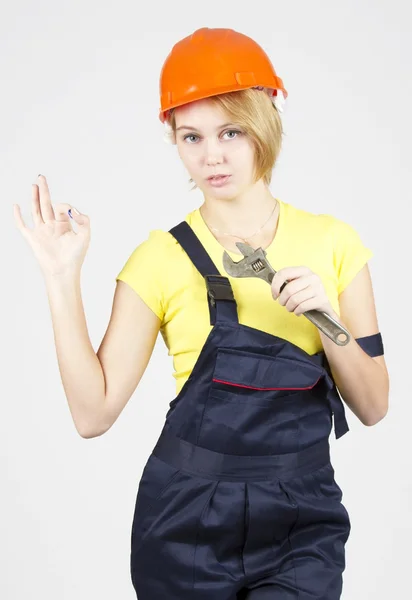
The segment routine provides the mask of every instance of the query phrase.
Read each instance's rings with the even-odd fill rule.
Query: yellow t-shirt
[[[169,356],[173,357],[174,377],[178,394],[193,368],[211,328],[205,281],[175,238],[168,231],[152,230],[146,239],[135,248],[116,279],[128,283],[161,320],[161,331]],[[280,207],[278,226],[274,239],[266,251],[268,260],[275,270],[290,266],[306,266],[320,276],[335,313],[340,314],[338,296],[358,272],[373,255],[372,251],[363,244],[357,232],[352,226],[337,218],[326,214],[314,214],[277,199]],[[272,298],[270,285],[259,278],[235,278],[228,276],[223,266],[223,254],[225,250],[210,231],[197,208],[184,217],[205,248],[221,275],[229,277],[237,304],[239,322],[288,340],[305,350],[310,355],[323,349],[318,330],[308,319],[294,315]],[[242,256],[232,252],[227,253],[237,262]]]

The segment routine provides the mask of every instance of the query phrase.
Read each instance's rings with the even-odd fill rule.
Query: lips
[[[217,175],[215,176],[209,177],[207,181],[208,181],[209,186],[213,187],[214,188],[220,188],[226,185],[230,179],[231,175]]]
[[[207,178],[209,180],[222,177],[226,177],[229,175],[227,174],[217,174],[213,175]]]

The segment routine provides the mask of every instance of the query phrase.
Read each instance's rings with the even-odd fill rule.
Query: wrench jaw
[[[242,252],[243,256],[249,256],[254,254],[256,250],[249,245],[241,242],[237,242],[236,245],[241,252]]]
[[[270,267],[265,258],[266,253],[261,247],[255,250],[245,244],[237,243],[237,245],[245,257],[238,262],[233,261],[231,257],[225,252],[223,255],[223,265],[227,273],[234,277],[255,277],[260,278],[269,283],[272,281],[274,273],[272,268]]]
[[[272,281],[275,273],[266,266],[263,269],[258,272],[254,272],[254,276],[260,278],[266,282],[270,284],[271,284]]]
[[[246,259],[242,259],[241,261],[237,262],[233,261],[231,257],[224,251],[223,258],[223,265],[227,273],[233,277],[250,277],[254,275],[254,272],[250,264],[245,263]]]

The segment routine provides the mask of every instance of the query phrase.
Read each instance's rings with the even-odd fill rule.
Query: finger
[[[61,203],[56,207],[56,211],[60,214],[62,219],[66,219],[66,215],[70,220],[70,216],[75,221],[78,228],[77,234],[82,236],[90,237],[90,220],[88,216],[82,213],[77,209],[71,205],[65,203]]]
[[[304,275],[308,275],[313,272],[307,267],[305,266],[294,266],[290,267],[286,267],[278,270],[275,277],[281,277],[283,281],[287,279],[290,280],[295,279]]]
[[[90,226],[90,220],[88,216],[87,215],[80,212],[74,207],[72,207],[71,210],[71,214],[76,223],[79,227],[79,233],[84,234],[89,234]]]
[[[45,222],[55,220],[55,216],[53,208],[51,202],[50,194],[48,186],[46,179],[43,175],[39,175],[39,180],[40,205],[42,217]]]
[[[14,204],[13,207],[14,216],[17,227],[22,234],[26,239],[29,239],[31,232],[31,231],[26,225],[22,217],[20,207],[18,204]]]
[[[70,217],[68,213],[72,208],[72,205],[68,203],[60,203],[56,205],[54,205],[54,209],[55,217],[57,221],[64,221],[66,222],[71,221]]]
[[[290,281],[285,282],[282,287],[285,287],[285,285],[288,285],[288,293],[290,296],[295,294],[311,286],[312,282],[312,277],[309,275],[303,275]],[[282,291],[281,287],[279,294],[280,295]]]
[[[295,309],[293,312],[298,316],[310,310],[318,309],[319,305],[319,299],[315,296],[312,297],[307,299],[299,303],[299,304]]]
[[[276,299],[280,294],[288,283],[294,280],[305,276],[309,276],[312,272],[308,267],[304,266],[298,266],[296,267],[286,267],[278,270],[274,276],[271,283],[273,297]]]
[[[304,306],[306,302],[310,300],[315,300],[316,302],[317,296],[315,292],[314,292],[312,288],[308,287],[290,296],[285,304],[285,306],[289,312],[294,312],[296,311],[301,312],[301,307],[303,303]]]
[[[290,283],[290,280],[283,281],[283,279],[279,278],[277,280],[273,279],[271,288],[273,299],[277,299],[283,291],[286,286]]]
[[[33,222],[35,226],[39,226],[44,224],[43,218],[40,210],[39,189],[36,184],[32,184],[32,203],[31,201],[32,209],[32,214]]]

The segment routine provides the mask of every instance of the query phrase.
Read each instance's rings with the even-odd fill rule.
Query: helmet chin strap
[[[270,88],[266,88],[262,86],[257,86],[253,89],[263,90],[270,96],[273,104],[280,114],[283,110],[286,100],[282,90],[278,89],[274,90]],[[169,123],[167,118],[164,123],[164,134],[163,138],[165,142],[169,144],[173,144],[173,130]]]

